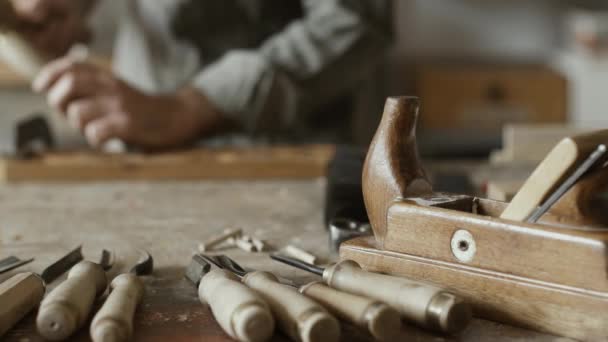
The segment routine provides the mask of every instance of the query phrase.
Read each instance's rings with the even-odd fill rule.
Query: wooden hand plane
[[[340,258],[354,260],[367,270],[398,275],[435,284],[463,297],[473,305],[476,316],[582,340],[608,341],[608,232],[606,207],[597,196],[608,182],[606,168],[596,168],[586,173],[536,222],[526,220],[530,211],[537,208],[565,179],[567,171],[571,171],[599,144],[608,143],[608,131],[600,131],[589,135],[565,139],[539,166],[511,204],[463,195],[434,193],[418,158],[415,134],[419,103],[416,97],[388,98],[380,126],[369,149],[363,172],[363,187],[365,203],[375,236],[359,238],[343,243],[340,250]]]

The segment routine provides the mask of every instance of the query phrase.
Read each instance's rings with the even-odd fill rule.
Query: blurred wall
[[[495,1],[489,0],[464,0],[456,1],[434,0],[409,0],[405,1],[396,1],[398,8],[398,30],[399,36],[398,53],[409,58],[482,58],[539,60],[550,56],[560,39],[560,13],[563,6],[558,1],[528,0]]]

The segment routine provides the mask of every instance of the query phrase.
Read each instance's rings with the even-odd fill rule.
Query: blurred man
[[[46,95],[50,105],[65,115],[69,123],[81,131],[92,145],[98,146],[115,137],[144,148],[158,148],[176,146],[213,134],[226,125],[237,127],[251,135],[266,135],[272,137],[295,137],[319,130],[349,125],[340,112],[347,112],[357,86],[366,80],[383,59],[392,37],[391,0],[128,0],[121,16],[114,54],[114,74],[88,63],[80,63],[61,56],[76,42],[86,40],[89,35],[84,17],[95,6],[91,0],[11,0],[24,24],[24,35],[41,51],[58,58],[45,67],[32,84],[34,89]]]

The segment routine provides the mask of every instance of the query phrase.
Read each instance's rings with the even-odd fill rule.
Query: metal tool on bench
[[[299,293],[294,287],[280,283],[277,277],[270,273],[261,271],[247,271],[230,258],[224,255],[220,255],[207,258],[219,267],[227,270],[240,277],[244,284],[258,292],[269,305],[282,331],[295,341],[309,342],[326,341],[339,341],[340,329],[338,321],[326,311],[324,307],[311,299]]]
[[[138,306],[141,302],[145,293],[145,286],[143,282],[139,277],[152,274],[154,267],[154,262],[152,256],[147,252],[141,250],[141,257],[135,266],[127,273],[122,274],[113,279],[110,285],[110,292],[103,305],[94,317],[90,329],[90,334],[93,341],[97,342],[114,341],[112,342],[128,341],[132,339],[133,331],[133,321],[134,315]]]
[[[414,97],[397,97],[387,99],[382,120],[369,149],[363,172],[363,193],[374,236],[353,239],[340,246],[340,259],[356,261],[364,269],[437,284],[465,299],[481,317],[582,340],[606,340],[608,336],[608,267],[608,217],[605,213],[608,207],[604,191],[608,188],[608,170],[604,166],[606,155],[602,146],[608,145],[608,129],[566,138],[559,142],[533,172],[510,203],[495,201],[471,196],[434,192],[418,157],[416,135],[419,101]]]
[[[204,255],[196,254],[192,258],[185,275],[198,289],[198,295],[201,302],[208,304],[216,320],[227,334],[238,341],[251,342],[258,342],[269,340],[274,333],[275,323],[269,306],[259,294],[242,283],[239,278],[231,272],[215,267],[215,261]]]
[[[338,146],[333,158],[329,164],[327,174],[327,183],[325,191],[325,204],[324,222],[329,232],[329,248],[332,256],[337,256],[338,250],[341,243],[353,238],[372,234],[364,205],[361,181],[361,173],[365,157],[365,150],[359,147],[351,146]]]
[[[12,270],[25,265],[33,261],[34,260],[33,258],[24,260],[22,260],[14,256],[11,256],[4,259],[0,260],[0,274],[5,273]]]
[[[55,143],[50,126],[46,118],[42,115],[35,115],[18,121],[15,126],[4,132],[0,137],[2,141],[0,143],[0,153],[10,157],[27,158],[51,149],[55,147]]]
[[[78,247],[48,267],[39,275],[31,272],[21,273],[16,275],[0,284],[0,312],[0,337],[4,334],[34,308],[39,305],[43,298],[46,291],[46,286],[51,283],[72,267],[83,259],[80,246]]]
[[[88,318],[96,298],[103,294],[107,287],[106,271],[112,268],[113,262],[113,254],[103,249],[101,260],[98,264],[88,261],[82,261],[74,266],[68,274],[68,278],[54,289],[42,302],[39,309],[36,321],[38,332],[46,339],[55,341],[67,339],[83,325]]]
[[[271,258],[278,261],[323,277],[324,282],[330,287],[342,291],[374,299],[387,304],[399,312],[405,319],[418,325],[426,328],[446,333],[456,333],[465,329],[470,321],[472,314],[469,305],[456,296],[440,288],[408,279],[364,271],[356,262],[345,260],[324,269],[320,267],[278,254],[272,254]]]
[[[606,165],[606,153],[607,149],[605,144],[600,144],[581,165],[576,168],[572,173],[547,199],[542,205],[535,210],[527,220],[526,222],[535,223],[546,213],[583,177],[590,172],[597,171],[598,168],[604,168]]]
[[[344,242],[354,238],[374,235],[371,226],[368,222],[361,222],[355,219],[347,218],[333,218],[329,224],[329,245],[330,253],[335,256],[338,255],[340,245]]]

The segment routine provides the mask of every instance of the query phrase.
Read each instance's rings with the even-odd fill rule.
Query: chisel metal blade
[[[213,257],[214,262],[215,260],[216,265],[220,265],[220,267],[229,271],[240,277],[244,277],[249,271],[246,270],[235,261],[227,256],[225,255],[217,255]]]
[[[0,274],[4,273],[22,266],[27,264],[33,261],[34,260],[33,258],[25,260],[22,260],[16,257],[12,256],[1,260],[0,261]]]
[[[310,273],[317,274],[315,275],[323,276],[324,270],[323,268],[292,258],[275,253],[270,255],[271,259],[278,261],[296,268],[304,270]]]
[[[68,270],[75,265],[84,259],[82,253],[82,246],[80,246],[75,249],[54,263],[48,267],[41,273],[41,277],[47,285],[49,284],[59,277]]]
[[[211,269],[211,264],[202,256],[198,254],[194,254],[192,259],[186,270],[185,277],[193,283],[197,285],[197,287],[204,275],[208,273]]]
[[[149,252],[145,251],[140,251],[141,256],[139,260],[136,265],[134,265],[130,271],[130,273],[139,276],[148,275],[153,273],[154,265],[153,257],[151,256]]]
[[[109,271],[113,266],[114,262],[114,253],[104,249],[103,251],[102,249],[102,255],[99,263],[105,271]]]

